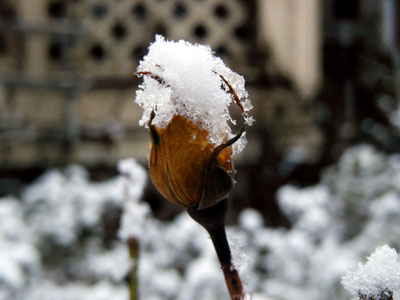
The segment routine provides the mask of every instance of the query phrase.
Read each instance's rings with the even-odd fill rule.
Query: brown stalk
[[[227,240],[225,228],[225,216],[227,211],[228,203],[227,199],[224,199],[214,206],[206,209],[200,210],[193,208],[188,208],[187,210],[190,216],[207,230],[211,238],[219,260],[224,276],[226,284],[231,300],[244,300],[245,296],[242,283],[239,275],[232,262],[232,258],[229,244]]]

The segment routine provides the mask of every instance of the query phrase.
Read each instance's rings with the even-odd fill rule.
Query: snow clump
[[[229,106],[234,101],[228,87],[223,78],[232,86],[240,100],[244,110],[243,115],[245,124],[251,125],[254,119],[247,114],[252,108],[245,86],[245,81],[243,77],[232,71],[226,66],[220,58],[216,57],[209,46],[194,44],[181,40],[176,42],[165,40],[163,36],[157,35],[155,42],[150,45],[148,54],[143,58],[138,67],[138,74],[145,73],[152,76],[144,76],[144,80],[136,93],[136,103],[145,110],[139,124],[147,126],[152,111],[156,114],[151,124],[164,129],[175,115],[181,115],[201,129],[208,131],[208,139],[211,144],[218,145],[232,135],[228,122],[235,123],[231,118],[229,112]],[[241,144],[246,144],[243,137]]]
[[[373,254],[367,258],[367,263],[363,264],[359,263],[358,269],[348,272],[342,279],[342,284],[354,297],[359,296],[363,296],[367,299],[380,299],[383,293],[389,295],[395,292],[400,292],[400,261],[397,253],[395,249],[391,248],[387,245],[377,248]]]

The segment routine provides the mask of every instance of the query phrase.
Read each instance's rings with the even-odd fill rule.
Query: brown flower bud
[[[188,208],[203,209],[211,207],[226,197],[233,187],[235,170],[233,165],[231,145],[242,136],[244,126],[236,136],[216,147],[210,143],[208,138],[209,132],[197,126],[183,116],[175,115],[164,129],[151,124],[155,116],[154,110],[148,123],[152,141],[149,163],[151,179],[158,190],[165,198],[175,203],[179,203]],[[222,75],[218,75],[228,87],[236,103],[244,114],[244,109],[235,91]],[[158,75],[144,71],[137,74],[149,76],[161,84],[165,84],[164,80]]]
[[[182,204],[187,207],[202,209],[210,207],[216,204],[221,200],[225,198],[233,186],[234,167],[232,160],[232,150],[230,146],[240,138],[243,130],[237,135],[216,148],[207,140],[208,132],[199,128],[182,116],[178,115],[174,116],[165,129],[158,128],[150,123],[154,117],[154,112],[149,124],[152,140],[150,158],[149,162],[151,178],[156,187],[163,196],[170,201]]]

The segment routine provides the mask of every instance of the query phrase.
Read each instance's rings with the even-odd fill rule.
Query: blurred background
[[[336,300],[350,299],[340,284],[341,277],[378,246],[385,244],[400,248],[400,87],[400,3],[394,0],[44,0],[0,0],[0,299],[81,300],[128,299],[128,286],[137,281],[145,300],[170,300],[225,299],[227,295],[215,254],[205,232],[181,212],[182,208],[162,199],[140,166],[129,160],[117,169],[120,159],[134,158],[146,169],[150,143],[148,131],[137,125],[143,111],[133,102],[140,79],[135,76],[136,67],[157,33],[170,39],[209,44],[231,69],[245,77],[256,123],[247,129],[248,146],[236,158],[236,185],[230,196],[228,231],[240,271],[255,300],[317,299]],[[127,248],[127,236],[140,242],[139,271],[129,269],[139,261]]]
[[[275,193],[280,186],[289,183],[305,186],[318,182],[322,170],[336,161],[348,146],[366,142],[389,154],[399,150],[400,42],[399,4],[394,0],[327,0],[247,0],[147,0],[0,0],[0,195],[19,194],[24,187],[49,168],[66,166],[72,163],[87,167],[93,180],[106,179],[116,174],[116,163],[120,158],[133,157],[145,165],[149,147],[148,132],[137,125],[142,110],[134,104],[135,91],[140,81],[134,74],[139,61],[147,52],[147,47],[158,33],[170,39],[180,39],[207,44],[234,70],[244,76],[254,107],[255,126],[248,128],[249,147],[236,160],[238,183],[232,195],[231,221],[242,207],[252,207],[261,211],[270,225],[284,225],[285,221],[276,206]],[[149,185],[145,197],[158,217],[167,218],[173,216],[178,208],[166,204]]]

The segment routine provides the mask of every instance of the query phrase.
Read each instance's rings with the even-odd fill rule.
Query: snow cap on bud
[[[228,122],[234,123],[229,114],[229,107],[234,101],[241,108],[244,124],[252,125],[253,119],[247,113],[252,108],[245,89],[243,77],[233,72],[218,58],[214,56],[212,50],[207,46],[191,44],[182,40],[177,42],[167,41],[161,36],[156,36],[156,40],[149,48],[149,52],[139,64],[138,75],[145,77],[136,94],[136,103],[145,109],[140,124],[150,128],[152,140],[150,159],[150,175],[156,187],[168,200],[180,203],[187,207],[202,209],[213,206],[228,195],[233,186],[234,167],[231,159],[233,151],[239,152],[246,143],[242,128],[239,134],[233,135]]]

